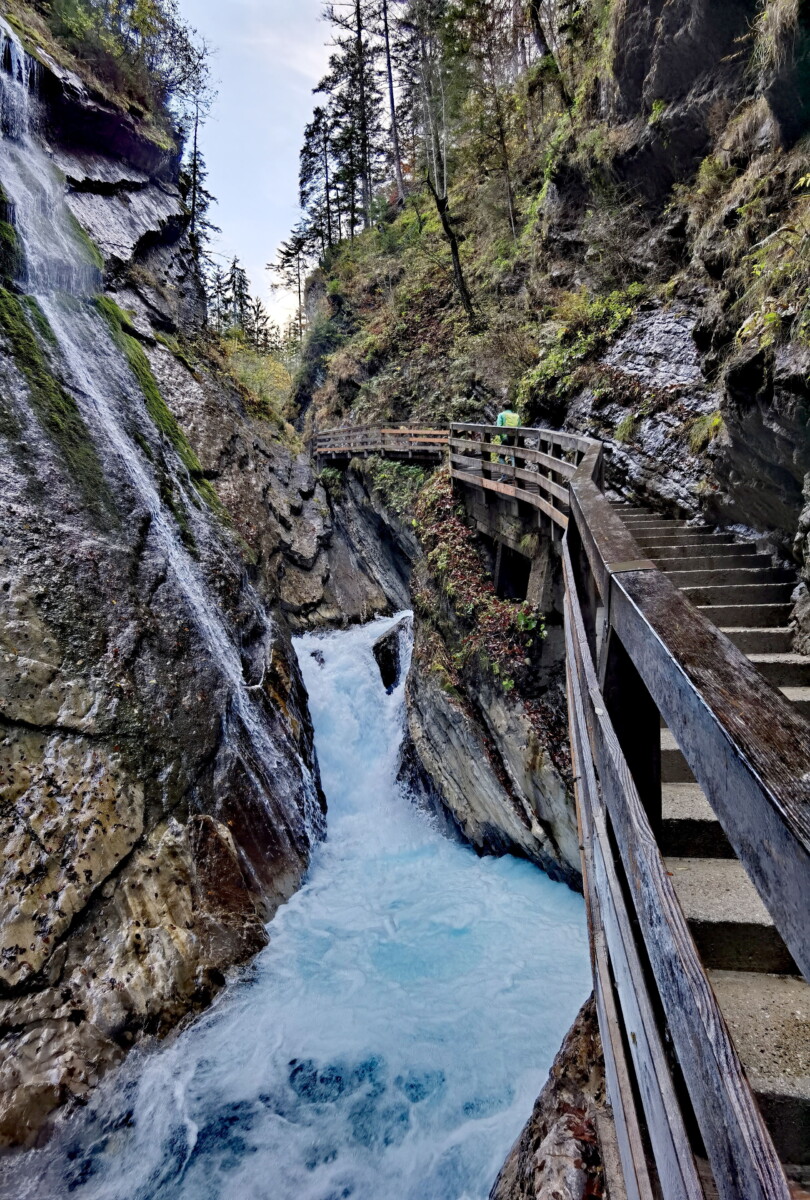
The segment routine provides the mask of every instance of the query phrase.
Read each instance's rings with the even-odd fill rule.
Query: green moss
[[[667,103],[662,99],[657,99],[653,101],[648,123],[651,127],[658,124],[662,119],[667,107]]]
[[[58,341],[47,319],[35,297],[26,295],[19,298],[28,310],[28,315],[38,335],[49,345],[53,347],[58,346]]]
[[[614,434],[614,439],[620,443],[626,443],[632,441],[637,425],[637,417],[634,412],[630,412],[623,417],[617,424]]]
[[[372,456],[363,462],[362,468],[370,479],[375,489],[379,492],[387,506],[400,515],[412,508],[415,498],[427,479],[429,472],[421,467],[384,459],[377,456]]]
[[[167,335],[156,333],[155,336],[156,340],[171,352],[177,359],[192,375],[196,375],[196,368],[195,364],[187,352],[181,345],[177,338],[171,335]]]
[[[705,450],[709,445],[723,429],[724,423],[721,411],[717,411],[698,417],[690,427],[689,438],[690,451],[694,454],[698,454]]]
[[[74,400],[54,376],[35,332],[35,328],[46,342],[53,344],[55,339],[44,315],[33,302],[25,302],[6,289],[0,287],[0,330],[28,386],[32,406],[43,428],[59,450],[73,476],[93,508],[112,507],[112,502],[99,459],[88,429]]]
[[[344,483],[344,476],[343,472],[333,467],[325,467],[320,472],[318,478],[330,497],[337,499],[342,492]]]
[[[160,432],[173,447],[187,470],[199,493],[216,513],[224,518],[225,511],[212,485],[204,476],[201,464],[184,433],[162,397],[144,349],[136,337],[136,330],[124,311],[108,297],[102,296],[95,300],[99,310],[106,320],[112,332],[114,339],[124,354],[144,396],[148,413]]]
[[[6,284],[20,278],[24,268],[25,258],[17,233],[13,226],[7,220],[0,220],[0,277]]]
[[[99,249],[84,228],[71,212],[69,213],[70,221],[77,239],[81,244],[87,259],[90,264],[96,267],[99,271],[103,271],[105,265],[105,261]]]
[[[583,289],[563,297],[552,314],[559,324],[556,342],[546,352],[541,362],[524,374],[518,386],[517,399],[526,416],[532,416],[537,409],[556,408],[570,396],[577,386],[579,368],[603,349],[616,334],[629,322],[646,291],[642,284],[634,283],[625,288],[603,295],[591,296]]]

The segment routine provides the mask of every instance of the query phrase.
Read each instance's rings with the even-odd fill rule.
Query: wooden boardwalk
[[[528,524],[558,530],[563,560],[569,721],[595,992],[627,1197],[690,1200],[718,1195],[727,1200],[789,1199],[787,1175],[806,1179],[810,1168],[810,708],[810,660],[790,652],[790,576],[749,544],[714,530],[609,502],[603,493],[603,446],[594,440],[543,429],[509,429],[507,446],[494,426],[454,424],[444,437],[456,486],[475,489],[523,514]]]

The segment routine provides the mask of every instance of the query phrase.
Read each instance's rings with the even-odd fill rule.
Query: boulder
[[[399,621],[385,634],[374,643],[372,650],[380,670],[381,678],[389,696],[402,681],[402,670],[404,658],[405,639],[412,631],[412,617],[406,616]]]

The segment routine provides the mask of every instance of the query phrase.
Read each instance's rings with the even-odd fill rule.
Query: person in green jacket
[[[520,422],[519,415],[508,406],[498,414],[496,421],[498,427],[514,428],[519,426]],[[501,435],[495,435],[494,440],[503,445],[513,444],[513,435],[505,434]],[[505,464],[509,462],[514,468],[515,462],[514,454],[507,457],[498,456],[498,462]],[[498,481],[502,482],[506,480],[506,475],[502,474]],[[494,462],[495,456],[492,456]]]

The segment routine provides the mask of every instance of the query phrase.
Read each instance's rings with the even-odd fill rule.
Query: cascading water
[[[161,551],[204,644],[226,682],[231,696],[229,738],[241,747],[243,764],[261,792],[268,794],[268,782],[280,762],[253,693],[260,681],[246,681],[240,653],[201,577],[199,569],[183,545],[178,528],[162,502],[155,479],[132,435],[144,411],[144,398],[126,360],[93,302],[101,286],[101,274],[67,204],[65,182],[38,135],[39,105],[35,91],[40,67],[25,51],[13,30],[0,18],[0,177],[12,221],[25,254],[18,286],[36,300],[55,338],[57,366],[104,458],[120,478],[122,469],[137,505],[150,516],[150,536]],[[301,780],[306,799],[305,830],[299,852],[306,853],[307,843],[322,833],[322,813],[309,771],[301,763]],[[272,629],[268,620],[265,640],[272,641]]]
[[[348,632],[303,636],[296,645],[309,693],[330,817],[328,841],[317,849],[308,882],[273,919],[269,945],[209,1013],[158,1052],[133,1054],[125,1068],[105,1082],[86,1113],[71,1121],[51,1145],[14,1163],[3,1194],[26,1200],[201,1200],[485,1200],[497,1171],[528,1113],[558,1046],[590,986],[582,899],[523,860],[479,858],[468,848],[446,838],[405,798],[395,781],[404,721],[403,683],[387,697],[370,647],[392,622],[383,620]]]

